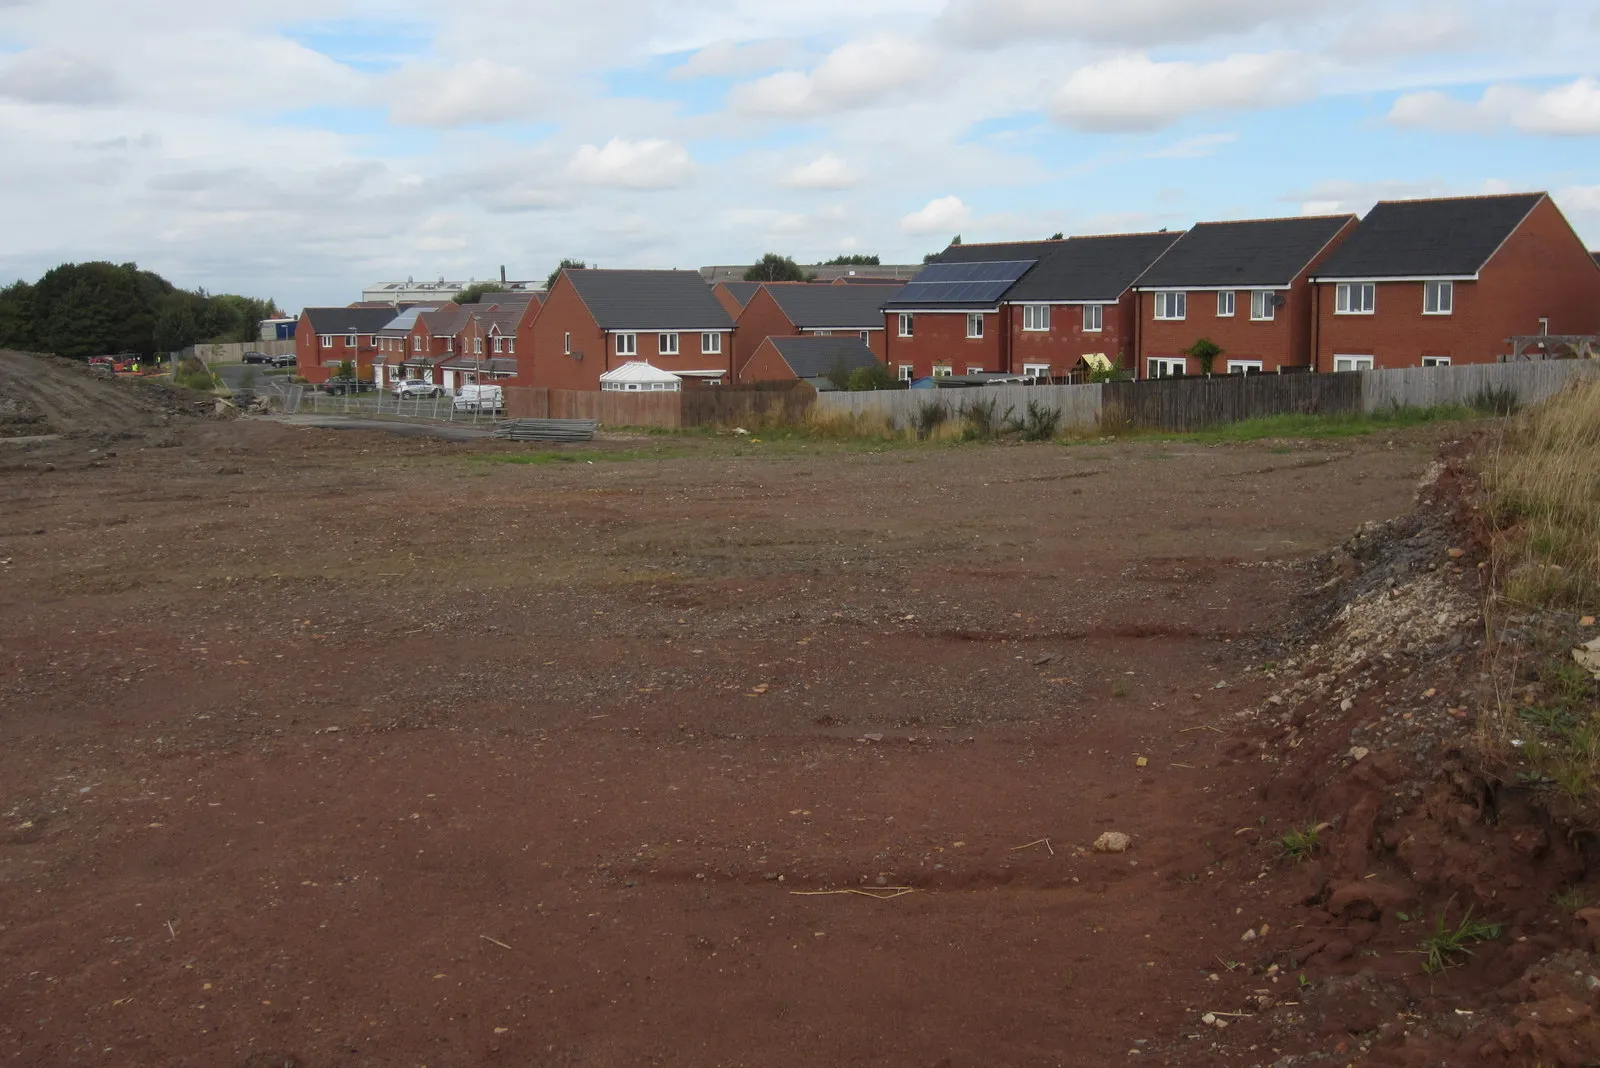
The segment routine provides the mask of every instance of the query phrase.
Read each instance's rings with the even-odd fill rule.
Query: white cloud
[[[906,234],[923,234],[959,230],[972,219],[972,212],[958,196],[950,195],[929,201],[924,207],[902,217],[899,228]]]
[[[869,107],[880,104],[897,92],[929,80],[938,72],[937,56],[925,46],[902,36],[878,36],[850,42],[830,53],[811,73],[784,71],[734,87],[730,98],[735,110],[757,115],[798,115]]]
[[[1446,52],[1471,46],[1477,37],[1477,28],[1460,7],[1434,4],[1429,6],[1376,13],[1356,12],[1348,28],[1333,50],[1343,59],[1355,65],[1375,59]]]
[[[1290,5],[1278,0],[952,0],[941,22],[951,38],[985,47],[1049,37],[1139,47],[1194,40],[1249,31],[1279,21],[1304,18],[1329,5],[1329,0],[1304,0]]]
[[[706,45],[669,73],[674,80],[711,76],[740,76],[779,66],[791,60],[795,51],[794,43],[786,40],[768,40],[743,43],[723,39]]]
[[[8,57],[0,67],[0,97],[38,104],[91,105],[111,103],[125,95],[121,81],[110,67],[90,57],[78,53],[50,50],[30,50]]]
[[[538,99],[537,86],[532,76],[523,70],[480,57],[455,65],[432,62],[406,64],[387,78],[392,119],[398,123],[417,126],[450,127],[528,118]]]
[[[1058,119],[1078,129],[1092,131],[1133,131],[1157,129],[1190,114],[1219,109],[1263,108],[1296,102],[1309,92],[1305,57],[1287,52],[1260,54],[1236,54],[1211,62],[1156,62],[1141,54],[1119,55],[1076,70],[1056,94],[1053,111]]]
[[[820,190],[837,190],[851,188],[859,183],[861,177],[845,160],[832,153],[825,153],[818,158],[791,171],[780,180],[781,184],[792,188]]]
[[[1238,135],[1234,133],[1213,133],[1186,138],[1148,153],[1147,157],[1157,159],[1166,158],[1185,159],[1202,158],[1214,155],[1219,148],[1238,141]]]
[[[1540,92],[1516,85],[1490,85],[1476,101],[1462,100],[1431,90],[1403,94],[1395,100],[1387,117],[1396,126],[1451,132],[1489,132],[1508,126],[1524,133],[1559,136],[1591,136],[1600,134],[1600,79],[1584,77]]]
[[[613,137],[602,148],[588,143],[581,146],[572,159],[569,170],[576,179],[597,186],[636,189],[665,189],[683,186],[693,178],[695,168],[688,152],[682,145],[663,139],[627,140]]]

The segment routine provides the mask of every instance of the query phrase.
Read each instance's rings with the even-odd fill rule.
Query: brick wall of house
[[[742,308],[723,283],[718,283],[713,288],[713,294],[731,318],[737,321],[741,314]]]
[[[947,364],[954,374],[965,374],[969,367],[978,367],[985,371],[1004,371],[1001,332],[1005,320],[1000,313],[984,313],[984,337],[975,339],[966,337],[967,313],[927,312],[915,312],[912,338],[898,336],[898,312],[885,312],[886,344],[884,356],[891,372],[897,374],[899,365],[911,364],[914,378],[929,377],[935,364]]]
[[[1310,322],[1304,314],[1296,314],[1299,305],[1311,305],[1310,288],[1302,276],[1290,291],[1277,291],[1287,302],[1274,310],[1274,318],[1268,322],[1251,320],[1251,290],[1235,290],[1235,311],[1231,317],[1218,316],[1218,294],[1208,291],[1187,291],[1187,316],[1181,321],[1155,320],[1155,293],[1138,293],[1141,319],[1139,378],[1149,377],[1150,357],[1182,358],[1182,350],[1207,337],[1224,349],[1213,366],[1213,374],[1226,372],[1228,360],[1261,360],[1263,372],[1274,372],[1281,366],[1308,363],[1309,330],[1300,324]],[[1186,369],[1191,375],[1200,373],[1198,362],[1189,358]]]
[[[746,381],[744,367],[768,336],[795,336],[799,331],[766,288],[762,287],[756,291],[743,310],[735,313],[735,332],[733,336],[733,373],[736,381]]]
[[[1424,282],[1376,283],[1372,315],[1337,314],[1335,283],[1317,286],[1317,369],[1331,372],[1336,355],[1371,355],[1377,368],[1416,367],[1424,357],[1449,357],[1453,364],[1491,363],[1510,350],[1504,339],[1515,334],[1538,334],[1540,316],[1548,317],[1550,334],[1592,334],[1600,331],[1600,268],[1550,199],[1544,198],[1483,267],[1476,282],[1455,282],[1452,315],[1424,315]]]
[[[1023,330],[1024,308],[1021,304],[1004,306],[1003,310],[1010,320],[1010,350],[1007,371],[1020,375],[1027,365],[1049,364],[1052,376],[1061,377],[1069,373],[1084,355],[1092,353],[1103,354],[1114,363],[1128,364],[1131,358],[1133,320],[1137,305],[1131,292],[1115,303],[1102,305],[1102,330],[1085,331],[1083,306],[1077,305],[1051,305],[1049,331]]]
[[[539,314],[519,328],[518,385],[563,389],[597,390],[599,376],[609,369],[606,335],[598,326],[564,273],[550,290]]]
[[[321,365],[319,338],[313,332],[310,325],[310,317],[308,313],[303,312],[297,325],[295,335],[296,359],[296,374],[307,382],[319,383],[325,381],[329,374]]]
[[[752,382],[794,381],[795,374],[770,341],[764,338],[741,368],[739,382]]]

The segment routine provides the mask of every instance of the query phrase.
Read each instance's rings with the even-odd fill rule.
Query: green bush
[[[852,391],[867,391],[891,389],[896,388],[897,382],[886,366],[879,362],[872,365],[858,368],[851,372],[848,379],[848,389]]]
[[[926,440],[947,420],[949,413],[943,403],[937,399],[929,398],[919,405],[914,422],[916,433],[919,440]]]

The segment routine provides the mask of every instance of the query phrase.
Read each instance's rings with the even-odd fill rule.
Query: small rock
[[[1095,841],[1092,847],[1095,852],[1104,853],[1124,853],[1131,847],[1131,837],[1123,832],[1109,831],[1101,834]]]
[[[1350,712],[1354,707],[1354,701],[1350,698],[1346,698],[1341,701],[1340,708],[1341,712]]]
[[[1245,942],[1254,941],[1258,937],[1256,932],[1253,928],[1248,930],[1241,936],[1240,940]]]
[[[1360,746],[1354,746],[1347,753],[1354,761],[1359,762],[1369,755],[1370,749]]]
[[[1452,559],[1461,559],[1465,554],[1465,550],[1455,547],[1453,547],[1447,550],[1447,555]]]
[[[1206,1012],[1201,1018],[1201,1022],[1207,1026],[1214,1026],[1217,1022],[1218,1019],[1214,1013]]]
[[[863,736],[867,741],[874,742],[881,742],[885,736],[881,733],[868,733]]]

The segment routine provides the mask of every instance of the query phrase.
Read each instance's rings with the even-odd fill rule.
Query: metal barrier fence
[[[283,391],[283,409],[286,414],[333,414],[380,418],[395,418],[475,425],[489,427],[505,417],[505,411],[457,408],[454,397],[447,394],[437,397],[401,398],[382,391],[354,394],[331,394],[300,384],[292,384]]]

